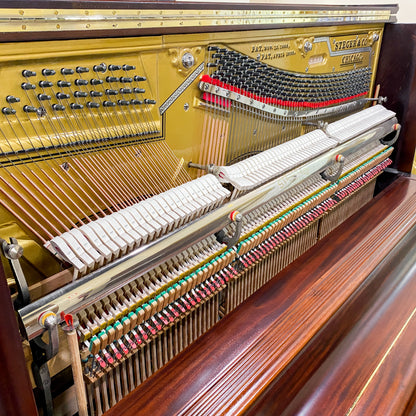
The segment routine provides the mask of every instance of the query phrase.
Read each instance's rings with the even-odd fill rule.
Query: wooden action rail
[[[414,326],[416,302],[407,293],[414,293],[415,279],[410,270],[400,282],[395,281],[397,273],[390,272],[388,261],[392,261],[392,270],[402,270],[399,260],[405,261],[407,249],[411,249],[416,220],[416,180],[399,178],[365,207],[278,275],[271,281],[109,411],[107,416],[154,415],[241,415],[293,414],[292,409],[302,408],[309,415],[322,414],[322,407],[332,409],[329,414],[336,414],[341,411],[359,414],[359,406],[371,405],[375,397],[396,410],[399,402],[411,409],[416,381],[409,366],[401,365],[396,376],[395,370],[398,356],[410,363],[414,350],[406,341]],[[344,380],[353,386],[359,381],[341,407],[337,407],[340,397],[332,395]],[[408,382],[408,386],[398,394],[394,387],[401,382]],[[367,352],[373,359],[366,363],[361,353],[371,346]],[[311,407],[317,393],[321,406]],[[336,372],[327,385],[325,375]],[[365,363],[363,376],[358,376]],[[383,373],[387,376],[392,382],[384,380]],[[375,371],[383,365],[383,371]],[[343,359],[343,350],[348,354]]]

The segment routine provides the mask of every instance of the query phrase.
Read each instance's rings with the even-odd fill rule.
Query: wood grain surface
[[[299,414],[308,415],[321,415],[324,408],[326,414],[349,415],[402,415],[412,397],[416,384],[416,262],[416,227],[401,242],[394,254],[388,256],[378,272],[380,276],[386,277],[377,290],[377,297],[371,306],[313,376],[308,381],[288,407],[280,414],[287,415]]]
[[[393,166],[403,172],[411,173],[412,164],[416,146],[416,120],[414,116],[416,108],[416,24],[387,24],[383,38],[375,84],[380,84],[380,96],[387,97],[387,101],[384,105],[389,109],[395,112],[402,127],[400,134],[399,139],[395,145],[395,153],[393,153]]]
[[[0,355],[1,359],[0,380],[0,415],[27,416],[34,416],[38,414],[36,407],[31,384],[26,367],[26,363],[21,344],[21,340],[13,307],[3,268],[0,263],[0,302],[1,308],[0,331]]]
[[[264,403],[271,402],[279,402],[281,412],[303,391],[308,379],[318,371],[318,365],[324,362],[360,320],[366,311],[361,302],[375,292],[373,272],[379,264],[416,222],[416,184],[414,180],[400,178],[362,210],[282,272],[234,311],[112,409],[107,415],[240,414],[247,412],[253,414],[280,414]],[[299,362],[299,356],[304,365],[306,376],[300,375],[299,382],[286,383],[288,374]],[[339,319],[343,317],[330,337],[327,332],[334,318]],[[276,393],[286,388],[287,397],[276,400]],[[335,340],[327,345],[319,342],[319,337]],[[316,345],[309,356],[301,356],[312,345]],[[359,310],[355,316],[349,313],[355,309]],[[351,309],[343,310],[346,304]]]

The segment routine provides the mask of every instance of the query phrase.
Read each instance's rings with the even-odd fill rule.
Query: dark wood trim
[[[411,172],[414,153],[416,148],[416,120],[415,116],[416,112],[416,24],[386,24],[379,61],[376,80],[376,84],[380,84],[380,96],[388,97],[385,106],[395,112],[402,127],[398,141],[395,145],[395,151],[392,157],[394,161],[393,167],[403,172],[409,173]]]
[[[299,414],[311,416],[320,415],[323,408],[327,414],[347,414],[352,407],[354,415],[388,415],[402,415],[412,400],[412,394],[416,384],[416,321],[415,311],[416,275],[415,261],[416,245],[416,228],[413,233],[405,237],[377,270],[376,276],[377,284],[369,304],[365,298],[368,309],[355,324],[344,338],[299,392],[284,412],[270,413],[261,412],[256,414],[279,414],[286,415]]]
[[[3,268],[0,263],[0,303],[1,307],[0,332],[0,354],[1,360],[0,383],[0,415],[27,416],[33,416],[38,415],[35,403],[31,384],[22,347],[22,341],[18,329],[16,318],[11,301],[10,294],[6,281]]]
[[[281,414],[285,411],[287,404],[292,402],[295,397],[299,395],[300,387],[305,385],[314,374],[324,363],[328,355],[336,349],[343,340],[344,335],[350,332],[368,310],[369,306],[376,301],[382,291],[380,287],[385,284],[386,276],[374,274],[356,291],[353,297],[347,300],[326,325],[322,328],[305,348],[301,351],[288,368],[279,378],[275,379],[259,397],[245,416],[253,416]],[[271,396],[275,397],[274,401],[269,400]]]

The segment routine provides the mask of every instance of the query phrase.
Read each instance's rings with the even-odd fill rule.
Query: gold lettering
[[[335,41],[333,44],[334,51],[339,51],[346,50],[363,47],[367,46],[367,39],[364,37],[358,37],[358,38]]]
[[[342,65],[351,65],[364,62],[363,61],[364,57],[362,53],[357,53],[353,54],[345,55],[342,57]]]

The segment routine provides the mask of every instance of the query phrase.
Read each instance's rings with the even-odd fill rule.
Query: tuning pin
[[[71,97],[69,96],[71,95],[67,94],[61,92],[59,92],[56,94],[56,98],[60,100],[64,99],[68,99]]]
[[[61,74],[64,75],[70,75],[74,74],[75,71],[72,69],[66,68],[62,68],[61,70]]]
[[[36,76],[36,72],[29,70],[23,70],[22,73],[23,76],[27,78],[27,77],[31,77]]]
[[[60,104],[53,104],[52,107],[53,110],[56,111],[63,111],[65,110],[65,106]]]
[[[36,85],[29,83],[22,83],[21,86],[23,90],[28,90],[37,88],[36,87]]]
[[[62,87],[69,87],[71,86],[71,82],[67,81],[65,81],[59,80],[57,83],[58,87],[64,88]]]
[[[43,69],[42,71],[42,75],[45,76],[52,76],[56,74],[56,71],[52,69]]]
[[[81,104],[77,103],[71,103],[70,106],[71,109],[76,110],[80,110],[84,108],[85,107]]]
[[[106,72],[107,69],[107,65],[104,63],[102,63],[98,65],[94,65],[93,70],[93,71],[98,73],[99,72],[103,73]]]
[[[3,107],[2,112],[3,114],[7,115],[11,115],[16,114],[16,110],[12,109],[13,108]]]
[[[76,72],[79,73],[85,73],[89,72],[89,68],[85,67],[78,66],[76,69]]]
[[[76,79],[74,82],[76,86],[84,86],[88,85],[88,80],[82,79]]]
[[[43,101],[50,100],[51,98],[51,96],[46,94],[38,94],[37,98],[38,98],[39,101]]]
[[[6,97],[6,101],[9,103],[15,103],[20,102],[20,98],[10,95]]]
[[[88,95],[88,93],[83,91],[75,91],[74,93],[74,97],[79,98],[86,98]]]
[[[33,106],[26,105],[23,107],[23,111],[27,113],[35,113],[39,110],[37,108]]]
[[[43,81],[39,81],[39,86],[42,88],[47,88],[53,86],[53,83],[49,81],[45,80],[41,80]]]

